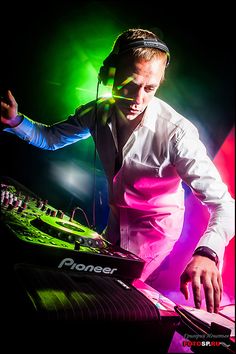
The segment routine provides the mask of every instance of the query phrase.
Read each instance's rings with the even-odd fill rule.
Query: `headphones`
[[[121,44],[118,50],[118,54],[113,51],[109,54],[107,58],[103,61],[103,66],[100,68],[98,76],[98,82],[103,83],[105,86],[109,84],[108,83],[110,77],[114,77],[113,73],[116,67],[119,55],[124,53],[130,49],[135,48],[153,48],[158,49],[166,53],[167,55],[167,59],[166,68],[169,64],[170,60],[170,52],[168,48],[165,43],[158,39],[136,39],[127,41],[123,44]]]

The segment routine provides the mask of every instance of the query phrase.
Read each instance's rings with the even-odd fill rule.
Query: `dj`
[[[109,200],[110,212],[105,237],[113,243],[119,242],[121,247],[136,254],[146,261],[141,279],[156,289],[154,272],[164,259],[172,250],[181,233],[184,217],[184,192],[182,181],[188,185],[196,197],[209,208],[210,216],[208,226],[199,241],[192,257],[181,276],[180,289],[187,299],[189,295],[188,284],[192,283],[195,306],[201,308],[201,289],[203,285],[207,310],[211,312],[218,312],[223,290],[221,273],[225,248],[234,235],[234,201],[216,168],[210,159],[194,125],[167,104],[155,96],[158,89],[164,79],[165,72],[170,60],[170,54],[167,46],[152,32],[142,29],[129,29],[118,36],[112,51],[104,61],[99,73],[99,81],[106,85],[113,78],[113,99],[99,99],[77,108],[74,113],[65,120],[50,126],[33,121],[18,111],[17,103],[9,90],[7,100],[1,103],[2,111],[1,120],[6,126],[5,131],[15,134],[26,141],[42,149],[54,150],[79,141],[92,135],[106,174],[109,186]]]

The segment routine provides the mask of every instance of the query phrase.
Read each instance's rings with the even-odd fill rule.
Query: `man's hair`
[[[159,37],[151,31],[142,29],[128,29],[119,35],[115,41],[111,52],[108,56],[103,62],[103,65],[100,69],[98,76],[99,81],[106,85],[107,85],[109,80],[114,76],[114,72],[121,58],[127,55],[136,59],[143,59],[147,61],[157,58],[162,59],[166,66],[169,64],[170,56],[169,50],[165,43],[159,39]]]
[[[151,31],[137,28],[139,29],[129,29],[120,34],[115,41],[113,46],[112,53],[119,54],[117,55],[127,52],[129,49],[129,54],[137,58],[141,58],[146,60],[150,60],[154,57],[162,58],[166,58],[167,62],[169,55],[169,51],[167,47],[163,41],[161,41],[159,37]],[[138,42],[142,40],[149,40],[153,41],[154,44],[156,40],[159,45],[160,47],[151,45],[149,46],[139,46]],[[129,48],[127,44],[132,42],[138,45]],[[161,45],[163,45],[162,50]],[[127,49],[124,48],[128,47]]]

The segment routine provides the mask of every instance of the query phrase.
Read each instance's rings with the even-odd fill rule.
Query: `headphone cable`
[[[94,144],[94,148],[93,167],[93,205],[92,216],[93,220],[92,227],[95,231],[96,229],[96,186],[96,170],[97,152],[97,122],[98,118],[97,111],[98,97],[99,89],[99,85],[100,83],[98,79],[97,84],[96,90],[95,109],[95,117]]]

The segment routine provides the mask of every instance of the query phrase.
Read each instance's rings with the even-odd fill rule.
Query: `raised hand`
[[[8,90],[7,93],[7,100],[1,99],[1,123],[8,126],[13,127],[15,127],[21,122],[22,118],[21,116],[18,116],[18,105],[15,99],[10,90]]]

